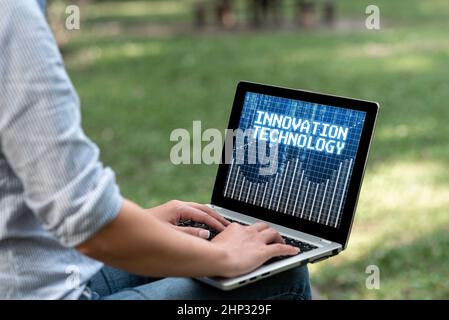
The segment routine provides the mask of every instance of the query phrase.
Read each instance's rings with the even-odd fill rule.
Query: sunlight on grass
[[[310,48],[304,47],[299,50],[291,51],[287,52],[283,57],[283,61],[281,62],[288,64],[302,64],[320,60],[328,54],[324,52],[318,48]]]
[[[416,56],[422,53],[449,53],[449,42],[446,36],[440,40],[427,40],[417,39],[412,41],[408,40],[409,41],[369,42],[364,44],[350,45],[341,45],[336,49],[338,57],[347,59],[354,58],[395,58],[401,60],[406,56]],[[404,63],[409,68],[415,65],[421,65],[422,63],[414,61],[405,61]],[[397,61],[392,60],[392,64],[396,64]]]
[[[445,14],[449,13],[449,1],[445,0],[434,0],[432,1],[419,1],[417,4],[418,10],[424,14],[430,16],[440,15],[441,13],[445,13]]]
[[[419,56],[407,56],[405,57],[398,57],[391,59],[385,61],[384,65],[385,70],[391,72],[405,72],[418,73],[422,72],[431,71],[435,66],[435,62],[431,57]]]
[[[78,68],[83,68],[92,65],[101,60],[103,62],[110,62],[116,60],[121,60],[125,58],[131,59],[134,58],[139,58],[147,56],[155,56],[161,54],[162,50],[162,46],[159,42],[144,43],[126,42],[119,45],[105,46],[91,46],[78,51],[71,55],[67,56],[66,61],[71,67]]]
[[[301,68],[308,68],[312,66],[319,66],[323,60],[328,71],[353,79],[360,74],[377,75],[380,69],[387,73],[396,74],[406,73],[419,74],[427,73],[441,68],[441,61],[434,56],[449,55],[449,42],[446,36],[442,34],[431,39],[421,40],[417,37],[407,40],[398,41],[396,36],[391,35],[391,39],[386,38],[381,41],[364,41],[357,38],[351,41],[340,43],[331,43],[327,45],[305,44],[296,46],[283,51],[278,57],[273,56],[272,59],[278,59],[284,64]],[[256,63],[263,58],[256,56],[250,63]],[[393,86],[391,90],[399,90],[402,86]]]
[[[396,224],[400,219],[404,219],[404,223],[414,223],[423,219],[421,226],[435,222],[431,219],[427,219],[426,210],[439,210],[449,206],[449,182],[445,184],[440,183],[440,178],[448,175],[447,166],[448,165],[433,161],[409,162],[404,161],[393,163],[383,163],[376,166],[372,169],[371,173],[365,181],[362,196],[359,207],[368,218],[373,219],[377,219],[390,212],[394,212],[394,220]],[[413,213],[423,212],[422,215],[411,218]],[[441,217],[449,220],[449,217]]]
[[[423,135],[427,135],[435,131],[438,124],[438,121],[434,118],[429,117],[423,118],[419,120],[421,121],[410,124],[400,123],[396,125],[383,126],[377,130],[376,135],[376,140],[387,141],[397,140],[404,139],[411,139],[416,138]]]
[[[449,287],[449,278],[444,276],[448,272],[444,264],[449,257],[446,249],[449,245],[449,233],[446,224],[435,228],[430,232],[424,232],[412,239],[398,243],[389,240],[394,238],[394,234],[390,234],[379,242],[371,241],[370,245],[366,245],[350,255],[346,252],[330,260],[311,266],[312,282],[320,288],[323,295],[329,298],[336,299],[354,298],[369,299],[412,299],[447,298]],[[365,283],[367,275],[365,271],[368,265],[377,265],[380,269],[381,290],[367,290]],[[415,232],[404,227],[403,232]]]
[[[85,12],[87,19],[94,19],[100,17],[112,16],[133,17],[152,15],[171,15],[182,14],[187,10],[189,3],[186,1],[172,1],[166,0],[164,1],[135,1],[113,2],[97,3],[90,5],[88,10]]]
[[[449,233],[449,216],[446,211],[449,206],[449,183],[441,183],[440,177],[448,174],[446,164],[429,161],[421,162],[408,162],[386,163],[377,166],[369,172],[365,180],[356,216],[356,220],[347,251],[341,255],[330,260],[311,267],[312,279],[316,279],[319,284],[328,288],[327,294],[331,297],[341,297],[351,292],[338,292],[330,282],[336,282],[343,287],[351,283],[351,272],[357,280],[352,285],[352,289],[356,286],[363,294],[362,298],[398,297],[405,292],[412,297],[417,297],[414,292],[413,286],[420,286],[412,279],[401,287],[397,282],[411,277],[411,273],[415,273],[418,282],[427,276],[425,270],[415,269],[404,269],[399,281],[396,277],[388,278],[388,273],[392,267],[387,263],[379,264],[387,274],[383,278],[384,292],[374,292],[364,289],[364,282],[365,278],[364,269],[368,263],[374,263],[380,259],[378,252],[387,252],[401,248],[427,245],[427,240],[441,233]],[[397,257],[394,267],[404,268],[407,264]],[[400,288],[401,292],[395,292],[392,288]],[[429,264],[434,257],[430,256]],[[340,272],[334,268],[341,268]]]
[[[364,183],[359,203],[354,226],[350,241],[349,249],[347,253],[348,257],[365,253],[358,246],[370,245],[388,237],[391,243],[409,241],[444,225],[449,226],[449,216],[446,209],[449,205],[449,184],[442,184],[438,181],[441,176],[448,175],[447,166],[440,163],[430,162],[407,162],[387,163],[376,166],[367,176]]]

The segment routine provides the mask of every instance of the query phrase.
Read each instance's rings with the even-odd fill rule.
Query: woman
[[[310,298],[307,268],[299,268],[230,292],[223,292],[184,277],[211,276],[234,276],[251,271],[273,256],[297,254],[296,248],[286,245],[276,231],[261,223],[246,227],[229,223],[215,212],[203,205],[189,202],[173,201],[151,209],[144,209],[121,196],[112,170],[103,166],[99,160],[99,149],[85,136],[80,125],[79,99],[66,73],[56,45],[38,3],[30,0],[0,0],[2,15],[0,22],[0,76],[0,298],[17,299],[167,299],[236,298]],[[177,227],[179,219],[190,219],[206,223],[221,232],[211,241],[206,241],[209,232],[202,229]],[[148,276],[166,278],[156,279]]]

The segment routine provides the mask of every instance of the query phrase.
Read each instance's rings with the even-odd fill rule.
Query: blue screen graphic
[[[255,93],[247,91],[238,129],[246,130],[251,129],[256,142],[261,141],[273,143],[277,146],[277,161],[275,170],[269,174],[261,174],[261,165],[235,161],[238,147],[234,146],[234,157],[227,174],[224,196],[237,200],[273,210],[279,213],[293,216],[337,228],[340,224],[348,188],[366,114],[365,112]],[[254,150],[247,145],[242,145],[249,157],[258,158]]]

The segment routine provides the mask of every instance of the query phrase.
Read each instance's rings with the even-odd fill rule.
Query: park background
[[[207,4],[205,26],[199,26],[194,14],[195,2],[186,0],[129,1],[49,0],[48,16],[64,57],[68,71],[81,99],[84,130],[100,147],[102,161],[115,170],[123,194],[143,206],[151,207],[172,199],[209,202],[217,166],[195,165],[173,166],[168,155],[174,143],[169,141],[170,132],[176,128],[192,129],[192,120],[202,120],[203,128],[226,128],[236,84],[240,79],[378,101],[381,106],[380,114],[348,249],[343,254],[310,267],[312,284],[325,299],[449,299],[449,125],[449,0],[335,0],[334,20],[323,23],[319,0],[304,21],[298,23],[298,8],[295,0],[282,1],[282,23],[270,21],[256,26],[249,24],[244,0],[236,1],[233,18],[217,22],[212,0]],[[80,30],[67,31],[64,26],[66,5],[77,4],[81,10]],[[369,30],[365,27],[366,7],[373,4],[380,8],[381,30]],[[368,290],[365,285],[367,265],[377,265],[380,270],[380,290]]]

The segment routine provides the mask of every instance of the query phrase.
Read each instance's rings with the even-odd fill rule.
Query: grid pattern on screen
[[[252,129],[257,116],[257,111],[264,111],[324,123],[347,127],[348,133],[344,148],[340,154],[331,154],[284,144],[278,144],[277,171],[270,175],[260,175],[261,164],[237,164],[235,160],[236,151],[234,146],[234,157],[227,174],[223,193],[226,197],[274,210],[280,213],[298,217],[337,228],[340,224],[348,187],[365,119],[365,112],[305,102],[255,93],[247,92],[245,96],[244,104],[239,124],[240,129]],[[243,146],[247,159],[257,159],[257,148],[251,148],[248,144]]]

